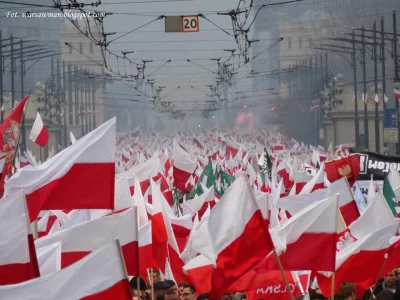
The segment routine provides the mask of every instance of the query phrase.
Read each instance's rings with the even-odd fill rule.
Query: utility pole
[[[74,84],[74,91],[75,111],[75,125],[79,125],[80,121],[79,123],[79,79],[78,81],[75,77]],[[78,74],[78,68],[75,64],[74,69],[74,73],[77,74]]]
[[[381,46],[382,74],[382,86],[383,92],[382,90],[383,108],[385,112],[386,110],[386,100],[385,102],[386,96],[386,68],[385,63],[386,59],[385,52],[385,41],[384,34],[385,36],[384,28],[385,24],[384,23],[384,17],[381,17]]]
[[[374,21],[373,24],[373,38],[374,42],[373,49],[374,71],[374,77],[375,91],[374,100],[377,94],[378,96],[378,61],[377,48],[378,50],[377,43],[377,28],[376,21]],[[379,153],[380,151],[380,140],[379,119],[379,103],[375,102],[375,151]]]
[[[84,94],[83,95],[84,88],[84,84],[83,80],[80,80],[80,90],[81,94],[80,99],[80,110],[79,110],[81,122],[81,132],[82,138],[85,135],[84,126],[83,112]],[[82,72],[83,70],[81,66],[80,70],[82,74]]]
[[[360,145],[359,144],[359,125],[358,104],[358,92],[357,87],[358,89],[357,82],[357,72],[356,53],[355,32],[353,29],[352,34],[352,38],[353,42],[352,47],[352,63],[353,71],[354,89],[354,93],[355,101],[354,99],[355,119],[355,143],[356,149],[358,149]]]
[[[88,84],[88,80],[85,76],[84,80],[85,86],[85,120],[85,125],[86,131],[85,129],[86,135],[89,131],[89,122],[88,105],[90,95],[89,94]]]
[[[395,75],[394,82],[395,84],[399,82],[400,82],[399,70],[398,53],[398,47],[397,26],[397,19],[396,12],[394,9],[393,14],[393,47],[394,65],[394,69]],[[396,110],[397,119],[398,137],[398,142],[396,145],[396,154],[399,155],[400,153],[400,123],[399,112],[400,114],[399,107],[399,102],[396,98],[395,100]]]
[[[92,123],[93,131],[96,127],[96,112],[95,114],[96,108],[95,98],[96,92],[96,78],[93,78],[92,83],[92,116]]]
[[[65,74],[66,74],[65,62],[63,59],[63,85],[62,92],[63,90],[62,97],[62,101],[65,107],[64,124],[64,147],[67,147],[68,145],[68,140],[67,133],[68,135],[67,124],[67,112],[66,93],[66,78]]]
[[[53,59],[53,55],[51,58],[51,86],[54,87],[54,67],[53,62],[54,64]]]
[[[382,75],[382,87],[383,111],[385,115],[386,109],[386,69],[385,65],[386,61],[385,54],[385,41],[384,22],[384,17],[381,17],[381,55]],[[388,147],[387,143],[384,143],[384,150],[387,154],[388,148]]]
[[[367,86],[366,71],[366,54],[365,35],[364,26],[362,26],[362,55],[363,75],[363,88],[364,94],[363,92],[364,97],[363,102],[364,100],[364,132],[365,146],[364,144],[365,149],[369,149],[369,133],[368,106],[368,100],[367,102],[368,96]]]
[[[23,42],[21,38],[20,40],[20,65],[21,63],[20,70],[20,79],[21,81],[20,86],[21,92],[20,90],[21,100],[24,98],[24,69],[23,50]],[[26,112],[25,112],[23,117],[21,126],[22,142],[22,150],[23,152],[26,151],[26,139],[25,120]]]
[[[68,102],[69,120],[69,124],[72,125],[73,123],[73,115],[72,98],[72,84],[73,84],[72,80],[71,65],[72,64],[68,63]]]
[[[313,81],[314,77],[313,62],[312,55],[309,59],[308,86],[308,94],[306,99],[307,101],[307,111],[309,118],[309,127],[310,131],[309,132],[309,141],[311,145],[312,143],[313,145],[315,132],[314,127],[314,114],[310,111],[312,101],[313,93]]]
[[[14,45],[13,36],[11,33],[10,37],[10,41],[11,51],[10,56],[11,54],[11,94],[12,108],[10,109],[14,109],[15,97],[15,89],[14,74],[15,70],[14,53]]]
[[[61,105],[62,101],[61,96],[61,86],[60,67],[60,62],[58,58],[57,61],[57,102],[59,103],[60,107],[60,118],[61,116]],[[61,146],[62,142],[62,130],[60,130],[59,133],[59,141],[58,141]],[[66,118],[65,111],[65,107],[63,113],[64,113],[63,118]],[[60,119],[61,122],[60,123],[63,121]],[[59,126],[62,127],[62,125]]]
[[[2,34],[0,29],[0,108],[4,107],[3,106],[3,91],[3,62],[2,45]],[[4,112],[0,112],[1,118],[1,123],[3,123],[4,116]]]

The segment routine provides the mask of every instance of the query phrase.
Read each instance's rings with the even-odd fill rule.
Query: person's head
[[[160,272],[161,271],[157,270],[153,269],[152,272],[152,280],[153,284],[159,281],[161,281]]]
[[[189,284],[185,282],[179,282],[178,285],[178,294],[181,295],[182,295],[184,287]]]
[[[188,284],[184,286],[182,294],[182,299],[185,300],[195,300],[197,298],[196,291],[194,285],[190,284]]]
[[[197,300],[209,300],[209,294],[208,293],[204,293],[202,294],[197,297]]]
[[[170,285],[168,284],[164,281],[159,281],[154,284],[154,288],[155,294],[156,296],[160,295],[164,295],[166,291],[170,288]]]
[[[354,283],[342,283],[338,295],[341,299],[346,300],[355,300],[356,298],[355,294],[356,290]]]
[[[169,290],[173,290],[177,295],[178,291],[178,287],[174,281],[172,280],[165,280],[165,281],[169,286],[170,284]]]
[[[133,296],[137,296],[144,297],[146,296],[146,285],[144,280],[140,277],[134,276],[130,281],[130,288],[131,286]],[[139,287],[138,289],[138,285],[139,283]]]
[[[322,294],[314,292],[310,292],[312,293],[309,293],[309,299],[312,300],[325,300],[325,296],[322,295]],[[295,299],[298,300],[303,300],[305,297],[305,295],[302,295]]]
[[[311,293],[310,294],[310,300],[324,300],[326,299],[324,295],[320,293],[313,292]]]
[[[376,297],[377,300],[393,300],[394,298],[394,293],[390,292],[392,291],[387,290],[383,290],[383,291],[379,293]]]
[[[180,300],[180,298],[177,293],[176,291],[172,290],[168,289],[170,290],[166,290],[164,296],[164,300]]]
[[[388,288],[392,289],[396,288],[396,282],[397,276],[396,271],[393,270],[385,275],[384,279],[385,287]]]
[[[399,265],[396,269],[398,275],[397,276],[398,281],[400,278],[400,267]]]

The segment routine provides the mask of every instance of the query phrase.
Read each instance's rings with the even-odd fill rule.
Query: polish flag
[[[6,191],[11,194],[22,189],[25,194],[31,221],[35,220],[41,210],[61,209],[114,209],[115,144],[116,124],[117,119],[113,118],[75,143],[35,168],[30,166],[23,168],[8,180],[5,185]]]
[[[132,300],[132,293],[120,253],[120,249],[117,242],[112,242],[89,255],[85,258],[70,267],[49,275],[21,284],[6,286],[0,286],[0,299],[26,300],[27,298],[32,299],[65,299],[96,300],[113,299],[128,300]],[[51,288],[51,295],[49,295],[49,288]]]
[[[317,190],[309,194],[297,195],[292,195],[282,198],[278,200],[278,208],[285,209],[292,215],[297,213],[311,204],[326,198],[339,194],[339,205],[341,213],[346,224],[348,226],[353,222],[358,219],[360,215],[352,192],[350,188],[346,178],[342,178],[332,183],[326,188]]]
[[[207,224],[210,237],[211,245],[203,245],[203,249],[199,252],[215,262],[215,267],[212,274],[212,293],[216,296],[221,294],[234,282],[252,269],[264,258],[271,252],[274,247],[269,233],[265,225],[264,218],[250,187],[243,176],[236,179],[233,183],[226,191],[224,195],[211,211]],[[246,247],[251,244],[257,244],[257,247]],[[202,242],[208,244],[207,239]]]
[[[397,100],[400,100],[400,90],[397,90],[395,87],[394,91],[394,95]]]
[[[173,231],[177,244],[179,251],[179,253],[183,251],[188,241],[191,230],[193,226],[192,216],[190,215],[186,215],[178,218],[170,216],[170,220]]]
[[[187,276],[183,272],[182,268],[184,264],[183,260],[179,257],[180,253],[179,247],[175,236],[173,227],[171,219],[174,214],[172,210],[167,201],[161,192],[159,186],[151,180],[151,188],[153,196],[153,205],[154,209],[161,212],[165,226],[166,231],[167,235],[167,246],[169,262],[172,271],[175,278],[177,282],[182,281],[187,282],[188,280]]]
[[[183,267],[184,271],[189,275],[190,281],[196,286],[196,290],[199,294],[208,293],[211,289],[212,276],[214,268],[213,267],[213,262],[209,259],[202,255],[199,255],[191,260]]]
[[[41,248],[37,248],[36,250],[39,267],[41,276],[45,276],[49,274],[52,274],[61,270],[61,243],[54,243],[56,244],[49,245]]]
[[[230,139],[228,139],[226,143],[226,157],[229,157],[231,155],[234,159],[238,153],[240,148],[240,144],[237,143]]]
[[[375,96],[374,102],[375,100],[375,104],[376,102],[379,106],[380,102],[380,99],[377,93]]]
[[[173,151],[173,168],[174,186],[182,191],[185,191],[185,185],[189,178],[194,172],[197,166],[197,161],[192,159],[186,151],[182,149],[180,145],[174,140]]]
[[[355,282],[358,288],[363,292],[375,283],[377,277],[385,260],[385,254],[390,246],[390,240],[395,236],[399,229],[399,222],[383,227],[372,232],[342,250],[338,252],[336,259],[335,290],[336,294],[342,282]],[[326,297],[331,296],[331,287],[332,283],[331,274],[327,274],[323,275],[318,273],[317,276],[319,286]],[[368,264],[364,262],[373,262]]]
[[[134,190],[135,183],[135,179],[138,178],[141,187],[142,193],[146,193],[146,192],[150,186],[150,178],[152,178],[163,173],[159,158],[156,155],[144,162],[137,165],[126,171],[123,175],[127,178],[131,194],[134,195],[135,189]],[[158,180],[159,178],[155,179]]]
[[[354,196],[351,190],[347,179],[344,177],[330,184],[327,191],[327,196],[332,196],[339,193],[339,203],[340,211],[347,226],[348,226],[353,222],[359,218],[360,214],[355,199],[354,201]]]
[[[125,176],[118,174],[115,176],[115,180],[114,203],[114,212],[120,212],[129,208],[133,206],[133,203],[130,194],[130,192],[127,180]],[[108,215],[113,213],[113,210],[92,209],[90,212],[90,216],[92,220]]]
[[[303,188],[300,193],[301,194],[308,194],[316,190],[324,188],[324,182],[325,170],[323,166],[322,164],[317,174],[309,181],[307,183]]]
[[[148,275],[147,270],[151,268],[152,268],[152,235],[151,222],[149,222],[145,225],[140,227],[139,230],[139,259],[140,257],[139,264],[139,276],[143,278],[147,278]]]
[[[187,243],[185,247],[181,253],[180,258],[186,263],[195,258],[200,253],[194,249],[193,248],[193,243],[196,243],[198,240],[198,231],[202,229],[200,228],[206,229],[206,226],[200,226],[200,222],[197,213],[194,218],[193,225],[188,238]],[[204,218],[208,218],[209,214],[209,209],[204,216]],[[203,218],[203,223],[205,222]]]
[[[48,235],[56,222],[59,222],[61,226],[65,224],[68,221],[69,217],[65,213],[61,211],[52,210],[47,212],[38,221],[37,224],[38,238],[44,237],[44,236]]]
[[[4,197],[0,201],[0,263],[0,285],[14,284],[30,280],[39,276],[39,270],[34,243],[33,236],[31,233],[24,194],[20,191],[18,193]],[[0,299],[4,299],[0,294]]]
[[[138,235],[136,210],[132,208],[124,212],[105,217],[88,222],[63,230],[48,235],[35,241],[36,248],[41,248],[61,241],[62,258],[61,263],[62,269],[78,261],[90,253],[99,249],[103,246],[105,241],[119,239],[121,246],[128,274],[132,276],[138,275],[138,264],[137,260],[138,248]]]
[[[6,157],[5,156],[1,158],[0,159],[0,178],[1,178],[3,174],[2,175],[5,165],[6,161]]]
[[[381,192],[378,192],[372,202],[368,206],[360,217],[351,224],[348,228],[339,238],[337,243],[337,247],[338,251],[341,251],[348,246],[372,232],[386,226],[388,226],[397,222],[390,209],[386,201]]]
[[[336,249],[336,242],[339,234],[347,228],[338,209],[338,204],[339,200],[336,195],[325,200],[317,202],[311,205],[283,223],[282,227],[272,231],[271,233],[276,249],[280,254],[280,258],[282,265],[285,270],[302,270],[325,271],[333,271],[335,267]],[[279,266],[273,256],[268,256],[258,267],[259,272],[264,273],[270,270],[279,270]],[[317,260],[314,258],[318,256]]]
[[[32,129],[29,137],[31,141],[43,147],[46,145],[49,139],[49,134],[45,126],[44,125],[39,113],[38,111],[37,113],[36,118],[32,127]]]

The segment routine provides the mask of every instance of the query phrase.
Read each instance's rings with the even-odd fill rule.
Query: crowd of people
[[[184,282],[177,283],[173,280],[161,280],[161,273],[157,270],[152,270],[152,284],[147,284],[143,278],[133,277],[130,281],[130,285],[132,289],[133,296],[133,300],[196,300],[209,300],[209,293],[197,294],[195,285]],[[356,298],[356,288],[355,284],[350,282],[342,283],[339,292],[335,295],[334,300],[400,300],[400,266],[398,268],[388,273],[378,281],[378,284],[370,287],[361,298]],[[308,293],[297,297],[296,300],[325,300],[330,298],[324,296],[322,291],[317,287],[309,289]],[[225,294],[218,300],[246,300],[246,293],[237,292],[233,294]],[[265,300],[263,299],[256,300]]]

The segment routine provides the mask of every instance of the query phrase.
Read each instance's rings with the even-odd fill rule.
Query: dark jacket
[[[386,289],[384,281],[382,280],[376,287],[374,293],[375,296],[379,294],[382,291]],[[398,280],[396,280],[396,294],[398,289],[399,291],[400,285],[400,281]],[[398,299],[400,300],[400,298]]]

